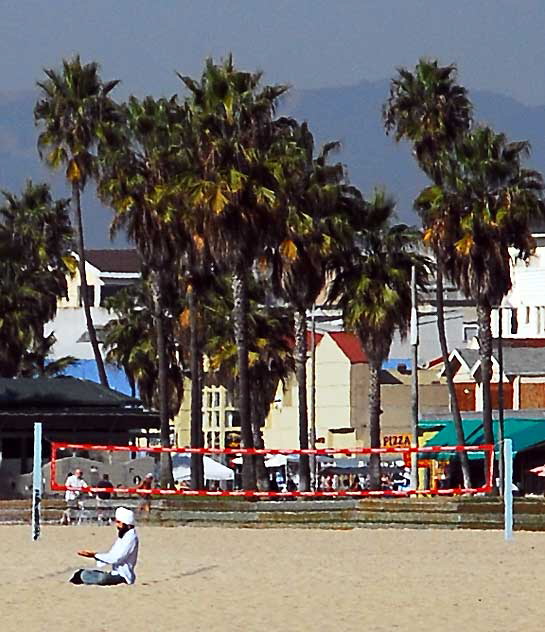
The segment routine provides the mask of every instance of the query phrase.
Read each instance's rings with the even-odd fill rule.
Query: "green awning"
[[[545,420],[509,418],[504,420],[504,428],[505,438],[511,438],[513,442],[513,454],[545,442]],[[484,434],[482,420],[463,420],[464,433],[467,445],[480,445],[484,443]],[[453,421],[449,420],[448,424],[432,438],[426,442],[426,446],[437,446],[456,445],[456,435]],[[495,419],[492,426],[496,442],[499,436],[499,422]],[[483,458],[480,452],[469,452],[469,459]],[[446,453],[437,453],[436,459],[442,460],[450,456]]]
[[[426,446],[434,446],[457,445],[457,441],[454,423],[449,420],[446,426],[430,439],[426,442]],[[479,420],[467,420],[467,419],[462,422],[466,443],[470,444],[472,435],[482,426],[482,422]]]
[[[506,419],[504,422],[504,430],[505,438],[511,438],[513,443],[513,454],[545,442],[545,420],[517,419]],[[472,444],[476,445],[484,442],[484,433],[481,425],[479,430],[471,439]],[[497,443],[499,436],[499,422],[494,420],[493,425],[494,438]]]

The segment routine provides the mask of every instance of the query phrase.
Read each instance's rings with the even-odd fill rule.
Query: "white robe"
[[[95,558],[99,567],[103,567],[106,565],[112,565],[112,574],[122,576],[129,585],[135,583],[135,566],[137,562],[139,543],[138,536],[134,527],[125,533],[122,538],[117,538],[109,552],[105,553],[96,553]]]

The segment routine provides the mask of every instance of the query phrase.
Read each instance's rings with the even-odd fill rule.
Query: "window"
[[[511,309],[511,321],[510,330],[511,334],[516,334],[518,331],[518,323],[517,310],[515,309]]]
[[[530,307],[526,307],[525,324],[527,324],[527,326],[530,322],[530,314],[531,312]]]
[[[95,303],[95,287],[92,285],[87,285],[87,294],[90,306],[93,307]],[[77,294],[78,298],[78,305],[81,307],[83,304],[81,286],[78,286]]]
[[[474,325],[470,325],[472,326],[465,326],[463,332],[464,330],[464,341],[467,342],[478,336],[478,326]]]
[[[214,410],[212,413],[212,425],[215,427],[219,427],[220,425],[220,411],[218,410]]]
[[[227,389],[226,394],[226,407],[235,407],[235,397],[233,392]]]
[[[225,424],[226,427],[240,427],[240,419],[238,411],[227,411],[226,413]]]
[[[116,295],[119,291],[124,289],[130,286],[114,285],[103,285],[100,289],[100,306],[104,306],[107,299],[112,297]]]

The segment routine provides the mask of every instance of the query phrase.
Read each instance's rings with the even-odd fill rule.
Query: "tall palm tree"
[[[238,387],[242,445],[246,448],[253,447],[250,412],[250,394],[248,356],[248,271],[268,243],[278,243],[277,231],[283,226],[283,209],[275,193],[277,182],[275,177],[282,154],[275,155],[276,141],[276,130],[273,117],[277,101],[288,89],[284,86],[260,86],[261,74],[242,72],[235,68],[231,56],[219,65],[208,59],[199,83],[188,77],[180,77],[190,92],[189,104],[200,141],[199,150],[194,157],[196,174],[187,179],[186,185],[190,192],[190,202],[193,207],[206,209],[204,220],[204,234],[216,263],[231,273],[234,301],[233,324],[238,355]],[[255,488],[254,458],[245,458],[243,468],[243,484],[246,489]]]
[[[442,187],[430,187],[422,193],[419,199],[419,206],[426,223],[432,224],[437,216],[443,217],[447,208],[452,245],[445,253],[445,266],[450,277],[457,281],[464,293],[476,301],[479,326],[484,439],[488,443],[494,443],[490,390],[492,345],[490,319],[493,306],[498,305],[511,288],[511,274],[512,248],[516,260],[528,261],[535,248],[535,242],[531,234],[530,223],[544,214],[542,195],[544,185],[541,173],[522,167],[523,160],[530,152],[529,142],[509,142],[506,137],[485,126],[473,129],[458,146],[452,158]],[[425,237],[432,240],[433,234],[427,233]]]
[[[38,148],[41,156],[49,166],[56,169],[62,166],[66,168],[65,175],[72,189],[72,204],[75,217],[75,226],[82,299],[89,337],[95,358],[101,385],[109,386],[92,318],[85,266],[86,261],[81,203],[81,195],[89,179],[95,177],[97,172],[96,146],[101,133],[101,126],[115,118],[116,109],[109,95],[119,82],[113,81],[104,83],[99,74],[99,66],[95,63],[82,64],[77,56],[70,60],[63,60],[62,70],[44,69],[46,79],[37,83],[42,95],[35,107],[34,114],[36,123],[44,128],[38,139]]]
[[[295,319],[295,360],[299,407],[299,447],[307,450],[309,446],[306,363],[307,359],[307,310],[313,306],[325,285],[327,269],[337,240],[341,237],[342,228],[346,223],[346,202],[349,196],[349,188],[345,184],[345,173],[342,164],[329,164],[328,160],[330,153],[338,148],[338,143],[327,143],[316,158],[314,154],[314,139],[306,124],[299,125],[292,123],[291,135],[287,138],[293,139],[301,150],[301,159],[297,165],[289,164],[284,185],[284,191],[288,213],[285,236],[278,249],[280,262],[279,266],[281,291],[283,296],[294,309]],[[310,489],[309,455],[301,455],[299,463],[299,489],[306,492]]]
[[[383,116],[387,133],[394,131],[396,140],[409,140],[413,145],[413,153],[420,167],[432,180],[436,186],[442,186],[449,163],[447,156],[469,131],[472,120],[472,105],[463,86],[456,83],[457,71],[454,65],[440,67],[436,60],[421,59],[413,72],[401,67],[395,78],[391,81],[389,98],[383,110]],[[436,259],[436,300],[438,333],[449,393],[457,442],[460,446],[465,444],[464,432],[454,382],[454,376],[450,361],[445,329],[443,293],[444,262],[453,234],[448,228],[450,222],[449,209],[445,208],[442,213],[437,213],[432,218],[428,215],[424,224],[427,237],[426,244],[431,247]],[[469,461],[465,452],[460,452],[460,460],[464,485],[471,488]],[[418,211],[421,205],[417,199],[415,206]]]
[[[143,264],[153,299],[153,321],[155,325],[158,373],[159,405],[161,424],[161,445],[170,448],[170,429],[167,331],[169,322],[176,317],[179,288],[178,280],[179,262],[178,215],[177,198],[180,164],[177,130],[178,119],[182,114],[176,99],[155,99],[148,97],[141,101],[132,96],[122,110],[122,124],[109,126],[99,147],[101,166],[99,193],[102,199],[116,210],[111,229],[113,233],[123,228],[135,245]],[[171,454],[165,451],[161,456],[161,485],[173,486]]]
[[[377,192],[368,205],[367,214],[355,222],[353,241],[339,261],[338,272],[330,288],[330,300],[337,300],[343,312],[345,326],[357,334],[369,360],[369,410],[370,448],[380,448],[380,427],[381,401],[380,372],[383,362],[387,359],[395,331],[406,336],[410,323],[411,309],[411,269],[415,266],[418,286],[422,287],[428,271],[429,261],[415,251],[420,237],[420,233],[402,224],[392,225],[395,203],[382,192]],[[380,459],[378,454],[372,454],[370,461],[370,489],[380,489]]]

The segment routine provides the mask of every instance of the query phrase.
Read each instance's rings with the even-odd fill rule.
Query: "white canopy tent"
[[[279,454],[275,454],[267,457],[265,461],[265,466],[269,468],[284,467],[287,463],[288,459],[287,455]],[[232,460],[232,463],[236,465],[243,465],[243,456],[239,456]]]
[[[204,480],[228,481],[234,480],[234,471],[228,467],[205,455],[203,456],[204,470]],[[172,458],[173,464],[173,477],[175,481],[191,480],[191,455],[186,453],[180,454],[173,454]]]

